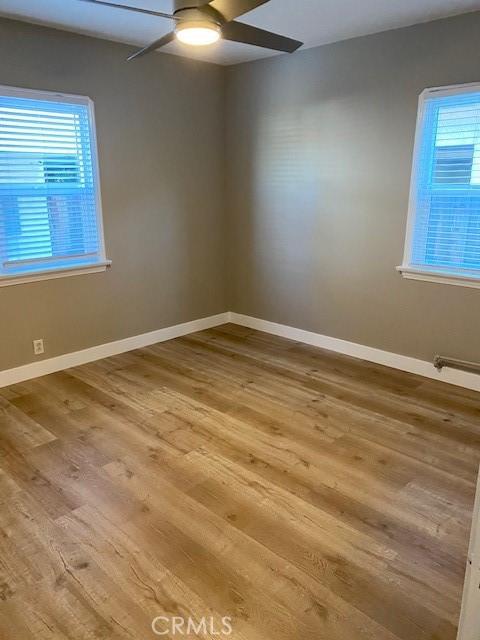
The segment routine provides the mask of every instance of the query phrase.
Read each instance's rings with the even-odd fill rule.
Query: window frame
[[[427,88],[423,90],[419,96],[410,184],[408,212],[405,237],[403,261],[396,269],[403,277],[407,279],[475,288],[480,288],[480,274],[473,274],[467,271],[458,270],[436,269],[428,265],[420,266],[411,264],[411,259],[416,220],[417,204],[417,190],[416,177],[418,173],[423,132],[424,113],[428,97],[433,96],[438,98],[461,94],[480,92],[480,82],[475,82],[441,87]]]
[[[39,268],[26,273],[12,274],[0,274],[0,287],[78,275],[103,272],[111,265],[111,261],[106,258],[103,217],[97,137],[94,104],[93,100],[87,96],[63,93],[52,91],[39,90],[0,85],[0,95],[4,96],[69,104],[79,104],[87,107],[90,138],[92,170],[95,190],[96,221],[98,238],[98,253],[95,260],[91,264],[87,264],[45,268],[41,268],[41,260],[39,260]]]

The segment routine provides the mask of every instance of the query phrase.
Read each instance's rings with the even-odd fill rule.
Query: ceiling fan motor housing
[[[175,0],[174,5],[174,14],[176,17],[189,22],[211,22],[217,25],[221,25],[224,21],[219,13],[209,5],[205,5],[200,8],[192,6],[192,0]]]
[[[194,0],[174,0],[174,14],[181,10],[195,8],[195,4]]]

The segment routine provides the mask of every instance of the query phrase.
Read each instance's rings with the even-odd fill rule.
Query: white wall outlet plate
[[[33,341],[33,347],[34,353],[35,355],[39,355],[44,353],[44,344],[43,339],[38,339]]]

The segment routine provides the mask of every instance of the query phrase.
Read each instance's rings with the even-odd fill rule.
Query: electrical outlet
[[[34,353],[35,355],[39,355],[44,353],[44,344],[43,339],[38,339],[33,341],[33,347]]]

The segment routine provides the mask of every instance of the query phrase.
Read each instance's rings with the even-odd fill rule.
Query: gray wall
[[[0,288],[0,370],[33,361],[31,339],[44,337],[49,357],[227,310],[234,311],[429,360],[435,352],[480,360],[480,290],[404,280],[394,270],[402,258],[418,93],[426,87],[480,80],[480,13],[470,15],[380,34],[226,69],[167,55],[153,55],[128,66],[124,61],[128,46],[5,20],[0,20],[0,83],[88,95],[95,100],[107,252],[114,265],[106,273]]]
[[[0,20],[0,84],[89,95],[95,102],[107,256],[114,262],[106,273],[79,276],[0,288],[0,370],[34,360],[31,339],[44,337],[48,357],[222,312],[226,309],[224,274],[223,130],[224,122],[224,70],[219,67],[167,55],[154,55],[132,64],[124,63],[130,47],[100,40],[5,20]]]
[[[231,67],[227,79],[227,137],[230,259],[229,306],[234,311],[403,354],[429,359],[437,352],[480,361],[480,290],[404,280],[394,269],[402,260],[418,95],[425,87],[480,81],[480,17],[478,13],[334,44],[287,56]]]

